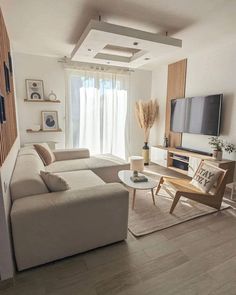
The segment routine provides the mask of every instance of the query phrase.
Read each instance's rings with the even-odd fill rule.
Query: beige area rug
[[[172,199],[164,190],[160,190],[159,194],[155,198],[156,202],[156,206],[153,205],[150,191],[146,191],[136,190],[136,198],[135,207],[133,211],[131,208],[132,194],[130,194],[129,226],[129,230],[133,235],[137,237],[152,233],[196,218],[202,216],[210,214],[217,212],[217,210],[188,199],[181,198],[176,207],[173,214],[168,214],[172,203]],[[222,205],[221,210],[226,209],[231,207],[223,202]]]

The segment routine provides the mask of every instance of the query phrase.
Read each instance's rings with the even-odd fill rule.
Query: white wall
[[[65,143],[64,128],[65,130],[65,86],[64,71],[61,64],[57,62],[56,58],[38,56],[19,53],[14,53],[14,58],[15,74],[17,98],[18,107],[19,123],[21,144],[33,142],[54,141],[58,143],[57,147],[64,147]],[[44,81],[44,90],[46,97],[52,89],[61,102],[60,104],[54,103],[41,103],[23,102],[26,97],[25,79],[39,79]],[[64,132],[36,133],[26,133],[26,129],[30,128],[34,124],[41,124],[41,112],[47,110],[54,110],[58,111],[59,122],[59,126]]]
[[[151,91],[152,75],[151,71],[136,70],[130,74],[130,106],[129,104],[130,112],[130,124],[129,137],[130,155],[141,155],[143,144],[144,146],[144,136],[143,131],[138,125],[135,114],[135,101],[151,99]]]
[[[223,111],[221,135],[230,142],[236,144],[236,121],[235,117],[236,111],[236,86],[235,79],[236,57],[235,53],[236,49],[236,43],[232,43],[230,44],[223,44],[220,47],[206,51],[202,54],[197,54],[189,58],[188,59],[186,86],[186,96],[207,95],[217,93],[224,93]],[[200,150],[211,151],[211,150],[208,144],[209,136],[200,135],[184,134],[183,137],[183,146],[199,149]],[[236,159],[236,154],[229,156],[226,152],[223,157],[228,158]]]
[[[15,66],[16,84],[17,98],[19,114],[19,120],[21,144],[32,142],[54,141],[59,143],[58,147],[64,147],[65,143],[65,74],[62,65],[58,63],[56,58],[45,57],[18,53],[14,53]],[[134,101],[141,99],[149,99],[151,96],[151,71],[144,71],[138,70],[130,73],[130,106],[131,116],[129,124],[129,142],[130,154],[140,154],[143,143],[143,136],[141,131],[137,124],[134,113]],[[45,103],[28,103],[23,101],[26,97],[25,79],[40,79],[44,81],[45,94],[48,94],[52,90],[56,93],[58,97],[62,102],[61,104]],[[59,123],[64,132],[60,133],[42,133],[32,134],[26,133],[26,129],[30,127],[33,124],[41,124],[41,110],[58,110],[59,114]]]
[[[210,94],[223,93],[224,95],[222,126],[222,137],[236,145],[236,122],[235,118],[236,110],[236,86],[235,79],[236,57],[235,53],[236,49],[236,42],[233,43],[223,44],[211,49],[202,51],[198,53],[187,57],[186,97],[191,96],[206,95]],[[161,102],[164,111],[166,96],[167,66],[156,68],[153,72],[152,96],[157,96],[161,95],[160,99],[164,101]],[[211,151],[211,150],[208,144],[209,136],[190,134],[183,134],[183,140],[182,145],[187,147],[205,151]],[[164,114],[163,117],[159,122],[155,129],[151,132],[157,134],[161,133],[161,140],[164,134],[165,119],[164,121]],[[230,156],[225,153],[223,158],[236,159],[236,153]],[[158,135],[153,143],[154,144],[161,144],[162,142]]]
[[[156,121],[154,124],[150,134],[150,144],[152,145],[163,144],[164,137],[165,131],[165,123],[166,107],[167,85],[167,72],[168,70],[167,66],[160,66],[157,70],[153,71],[152,76],[152,90],[151,92],[152,98],[157,100],[159,108],[158,112],[158,116]]]

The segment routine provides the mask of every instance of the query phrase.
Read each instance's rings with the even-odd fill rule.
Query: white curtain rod
[[[134,70],[127,68],[118,67],[114,66],[109,66],[98,64],[87,63],[81,62],[71,61],[69,58],[65,57],[60,59],[59,58],[58,62],[63,64],[63,67],[69,69],[83,70],[90,71],[98,71],[116,73],[125,73],[134,72]]]

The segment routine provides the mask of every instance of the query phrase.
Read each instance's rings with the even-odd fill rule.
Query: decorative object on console
[[[58,117],[58,112],[56,111],[42,111],[42,130],[48,131],[49,130],[59,130]]]
[[[48,96],[48,100],[52,101],[56,101],[57,99],[57,97],[55,93],[51,90],[51,91]]]
[[[144,130],[144,141],[145,145],[144,145],[142,154],[144,158],[144,165],[149,165],[149,151],[148,142],[150,133],[150,129],[151,129],[157,116],[158,110],[158,106],[156,100],[143,101],[139,100],[141,101],[136,102],[136,115],[139,126]]]
[[[164,136],[163,147],[168,147],[169,145],[169,141],[166,135]]]
[[[31,100],[38,101],[44,100],[44,91],[43,80],[36,80],[26,79],[26,84],[27,100]]]
[[[209,145],[213,148],[213,158],[218,161],[222,161],[223,149],[229,154],[235,151],[236,151],[236,147],[234,144],[230,143],[229,143],[218,137],[210,137]]]

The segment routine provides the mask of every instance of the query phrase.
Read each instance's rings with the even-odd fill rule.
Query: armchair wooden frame
[[[219,177],[215,189],[214,187],[214,192],[206,193],[203,192],[197,188],[190,184],[190,180],[170,177],[161,177],[159,184],[157,187],[156,196],[162,187],[172,198],[173,196],[173,201],[172,205],[170,209],[170,214],[172,214],[180,198],[183,197],[190,199],[219,210],[220,209],[225,190],[227,178],[228,171],[207,163],[208,167],[209,165],[222,172]],[[204,161],[202,161],[196,171],[193,177],[196,175],[203,165]],[[173,192],[169,190],[173,190]]]

